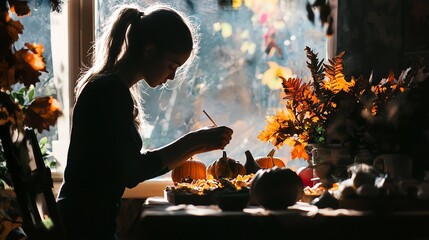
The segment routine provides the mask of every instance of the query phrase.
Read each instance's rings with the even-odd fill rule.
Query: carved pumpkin
[[[195,160],[191,158],[179,166],[173,169],[171,173],[171,175],[173,182],[182,182],[184,178],[185,179],[187,178],[196,179],[206,179],[206,165],[202,162],[198,160]]]
[[[279,167],[280,168],[285,167],[285,165],[283,161],[280,158],[274,157],[275,149],[272,149],[269,154],[265,157],[266,156],[261,157],[257,157],[255,160],[261,168],[265,169],[272,168],[275,166]]]
[[[223,151],[223,156],[208,166],[207,170],[207,174],[213,176],[213,178],[218,179],[223,177],[224,178],[234,178],[238,176],[240,173],[240,175],[244,175],[246,174],[246,170],[244,166],[238,161],[228,157],[225,151]]]
[[[289,168],[280,168],[276,167],[265,169],[259,169],[251,181],[249,190],[250,190],[251,199],[258,204],[269,210],[284,210],[298,201],[302,196],[304,187],[300,178],[297,173]]]

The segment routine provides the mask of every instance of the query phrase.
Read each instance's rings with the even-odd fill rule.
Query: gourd
[[[285,165],[283,161],[280,158],[274,157],[275,149],[272,149],[268,154],[267,156],[257,157],[255,160],[261,168],[265,169],[272,168],[275,166],[279,167],[280,168],[285,167]]]
[[[171,175],[173,182],[182,182],[184,178],[185,179],[187,178],[194,179],[206,179],[207,175],[206,174],[206,165],[202,162],[198,160],[194,159],[191,158],[179,166],[173,169],[171,173]]]
[[[207,167],[207,175],[209,175],[214,176],[212,177],[216,179],[223,178],[234,178],[238,176],[240,173],[240,175],[244,175],[246,174],[246,170],[245,168],[240,162],[233,159],[227,156],[226,151],[223,151],[223,156],[217,160],[215,161]]]
[[[275,167],[266,169],[261,169],[257,171],[250,184],[249,190],[250,192],[250,197],[253,201],[267,209],[272,210],[284,210],[301,199],[304,187],[300,178],[297,173],[289,168],[280,168],[276,166]]]
[[[253,156],[249,150],[246,150],[245,153],[246,157],[246,161],[244,165],[246,170],[246,174],[256,173],[261,168],[257,162],[255,160]]]

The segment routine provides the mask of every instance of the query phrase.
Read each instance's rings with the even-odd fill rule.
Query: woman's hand
[[[163,166],[168,167],[170,170],[178,166],[191,157],[196,154],[202,153],[215,150],[224,149],[230,142],[232,138],[233,131],[231,128],[224,126],[215,127],[216,126],[206,127],[187,133],[183,136],[175,141],[163,147],[153,150],[158,153],[161,159]]]
[[[189,133],[194,136],[191,138],[193,142],[189,144],[198,146],[198,153],[221,149],[222,150],[229,144],[232,138],[233,131],[231,128],[224,126],[220,126],[216,127],[213,126],[209,127],[205,127],[194,131]]]

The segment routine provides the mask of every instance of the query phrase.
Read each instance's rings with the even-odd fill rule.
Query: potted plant
[[[291,147],[291,158],[308,160],[310,166],[315,163],[311,161],[311,154],[316,161],[316,170],[319,166],[319,174],[329,178],[333,176],[344,178],[348,177],[346,170],[348,164],[352,164],[361,149],[367,150],[372,154],[377,154],[380,149],[376,136],[385,136],[389,131],[378,133],[376,123],[385,124],[380,120],[385,120],[391,105],[401,97],[419,85],[417,80],[424,77],[423,67],[419,65],[406,69],[397,80],[391,73],[388,78],[377,81],[370,79],[365,79],[361,76],[347,78],[343,73],[342,57],[346,52],[342,52],[333,58],[328,60],[327,64],[319,60],[317,56],[310,48],[305,48],[308,60],[307,65],[311,72],[312,78],[308,83],[299,78],[282,79],[283,92],[281,96],[284,107],[275,114],[266,117],[267,124],[265,129],[261,131],[258,137],[261,141],[269,142],[278,148],[285,144]],[[366,161],[372,161],[374,155],[370,155]],[[316,157],[324,153],[331,154],[327,156]],[[418,107],[427,109],[427,105],[421,105]],[[409,98],[413,99],[414,94],[410,93]]]
[[[17,0],[9,0],[0,2],[0,31],[2,34],[0,41],[0,127],[9,129],[9,131],[23,133],[24,127],[30,127],[36,130],[40,133],[56,123],[57,119],[62,115],[58,102],[51,96],[36,96],[34,86],[39,80],[41,73],[46,71],[45,62],[43,55],[43,48],[42,44],[26,43],[19,48],[17,42],[24,29],[19,19],[30,14],[30,9],[27,1]],[[22,219],[20,215],[20,207],[14,196],[13,185],[10,174],[8,170],[2,146],[0,141],[0,204],[1,208],[0,215],[0,232],[2,236],[7,236],[12,229],[20,226]],[[51,0],[51,10],[59,11],[61,2],[57,0]],[[45,152],[45,137],[40,141],[42,152]]]

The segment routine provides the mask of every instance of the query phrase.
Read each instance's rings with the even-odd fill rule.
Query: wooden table
[[[215,205],[204,206],[184,205],[172,205],[160,197],[155,198],[148,198],[143,206],[143,210],[134,227],[132,239],[184,239],[188,240],[197,239],[262,239],[267,240],[271,238],[278,239],[413,239],[429,239],[429,211],[418,211],[396,212],[377,214],[367,211],[360,211],[344,209],[320,209],[310,204],[299,202],[285,211],[269,211],[257,206],[251,206],[241,211],[223,212]]]

